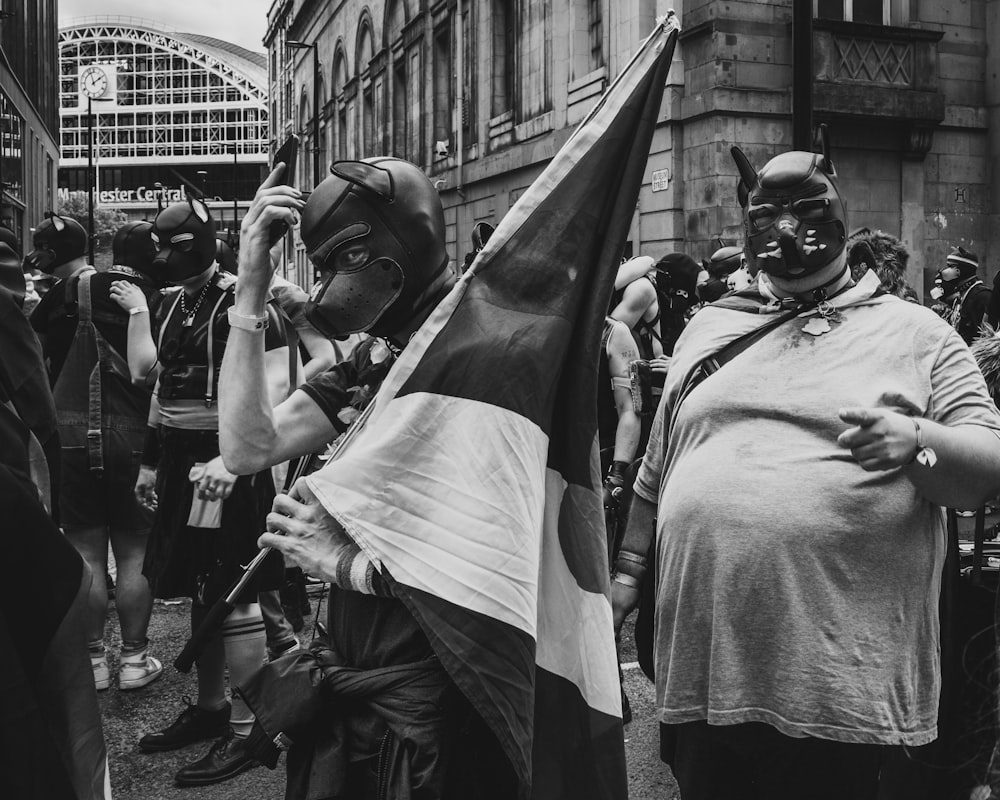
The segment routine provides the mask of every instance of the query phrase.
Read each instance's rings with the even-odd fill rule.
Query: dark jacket
[[[348,798],[362,800],[349,792],[348,775],[353,720],[359,709],[375,712],[388,726],[378,764],[378,796],[398,800],[426,800],[443,797],[446,763],[440,744],[449,740],[449,696],[455,689],[437,659],[368,670],[345,667],[336,653],[319,643],[310,650],[295,652],[266,665],[239,692],[257,717],[248,743],[254,757],[273,770],[281,750],[288,749],[286,797],[313,800]]]

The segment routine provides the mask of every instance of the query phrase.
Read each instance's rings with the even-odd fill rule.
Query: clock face
[[[92,98],[97,98],[103,96],[107,90],[108,86],[108,78],[106,73],[100,67],[92,66],[85,69],[80,76],[80,89],[85,96]]]

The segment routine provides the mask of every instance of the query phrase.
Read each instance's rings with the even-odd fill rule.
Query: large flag
[[[367,425],[343,456],[306,480],[321,502],[375,562],[387,568],[398,594],[422,626],[446,669],[494,732],[516,772],[522,797],[575,800],[627,797],[620,700],[598,463],[596,398],[600,336],[614,278],[635,207],[677,34],[662,23],[539,177],[509,211],[465,275],[410,342],[382,386]]]

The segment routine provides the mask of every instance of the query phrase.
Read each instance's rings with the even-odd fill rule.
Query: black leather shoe
[[[139,748],[144,752],[154,752],[174,750],[193,743],[219,737],[229,730],[230,706],[229,702],[219,710],[209,711],[192,704],[189,697],[182,698],[187,706],[177,719],[165,729],[143,736],[139,742]]]
[[[246,739],[235,737],[231,727],[210,749],[204,757],[184,767],[175,774],[175,781],[178,786],[194,786],[214,784],[229,779],[259,764],[247,753]]]

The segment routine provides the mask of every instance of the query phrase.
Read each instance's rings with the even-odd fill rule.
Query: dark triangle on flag
[[[566,563],[580,565],[579,586],[607,585],[607,561],[593,560],[592,531],[602,520],[595,465],[597,374],[601,331],[618,265],[638,195],[677,35],[674,30],[657,44],[653,35],[645,46],[662,48],[625,97],[612,86],[600,104],[616,111],[604,131],[591,140],[582,135],[591,120],[585,121],[553,161],[572,160],[558,182],[531,196],[544,175],[519,200],[538,203],[513,232],[502,223],[470,270],[463,295],[393,397],[427,393],[476,401],[507,409],[533,422],[549,437],[548,466],[560,474],[570,488],[552,501],[575,506],[559,519],[594,519],[588,530],[558,532]],[[426,631],[449,673],[494,731],[522,783],[522,798],[534,782],[532,796],[549,800],[610,800],[627,790],[621,718],[594,711],[570,682],[537,666],[530,677],[525,674],[535,655],[530,638],[493,619],[450,604],[436,596],[399,583],[395,588]],[[593,766],[582,781],[581,763]],[[476,652],[476,642],[493,642]]]
[[[509,409],[531,420],[553,439],[549,462],[572,483],[590,485],[590,448],[596,433],[596,378],[601,331],[617,269],[635,207],[676,39],[673,31],[655,64],[631,93],[604,134],[580,154],[576,163],[515,233],[478,268],[460,303],[397,396],[422,391],[476,400]]]

